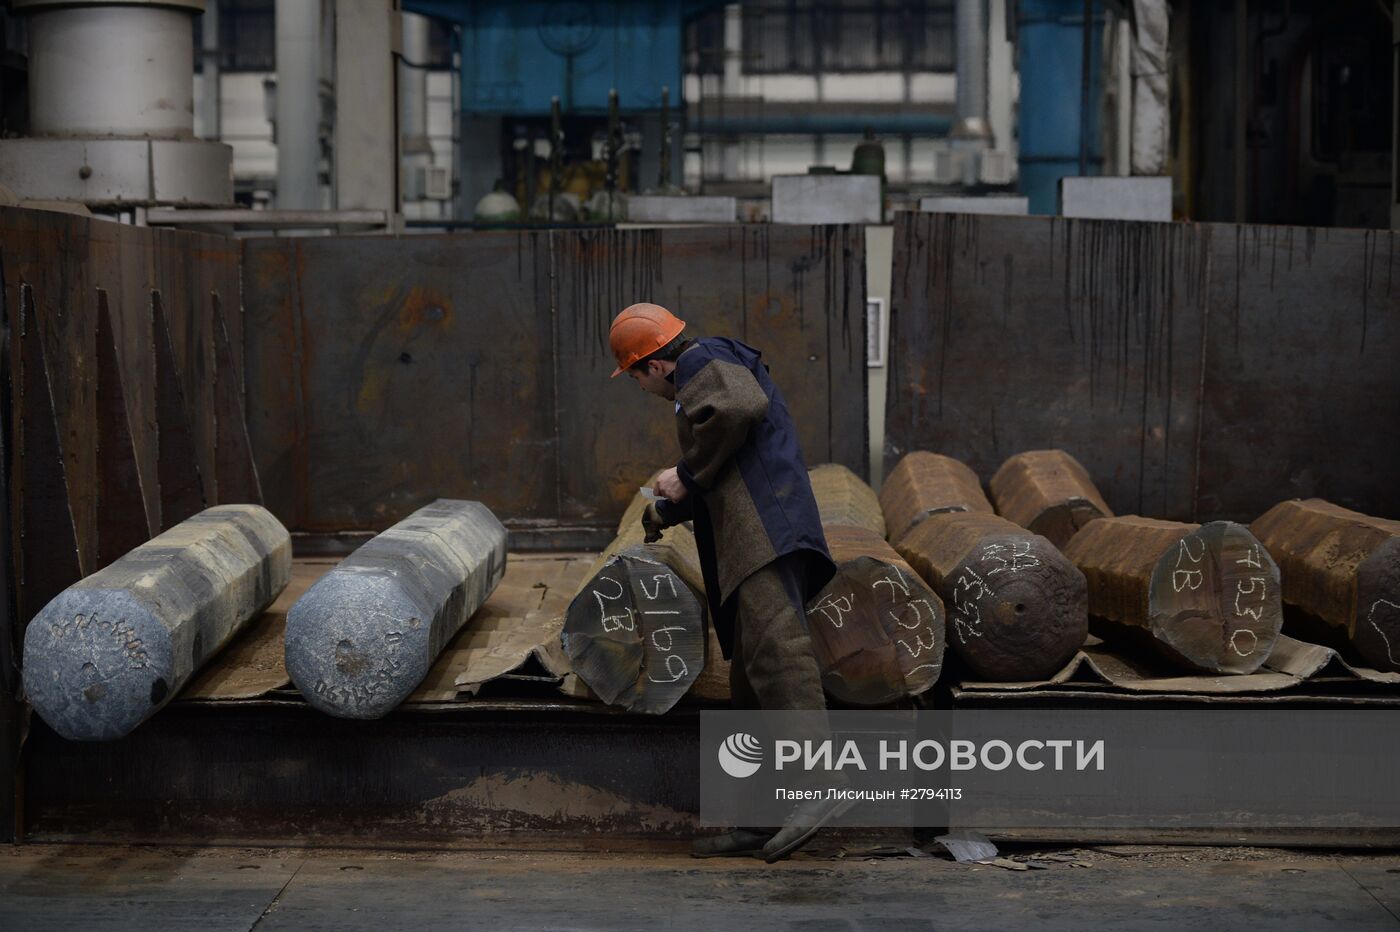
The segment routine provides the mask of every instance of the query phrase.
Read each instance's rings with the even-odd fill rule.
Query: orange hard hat
[[[609,338],[611,347],[618,365],[611,377],[621,374],[646,357],[664,347],[682,333],[686,324],[663,307],[649,303],[639,303],[628,307],[618,314],[611,324]]]

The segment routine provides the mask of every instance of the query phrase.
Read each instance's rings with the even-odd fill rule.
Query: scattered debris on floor
[[[996,857],[998,853],[997,847],[982,834],[971,830],[957,830],[944,835],[937,836],[935,840],[957,861],[961,863],[984,860]]]

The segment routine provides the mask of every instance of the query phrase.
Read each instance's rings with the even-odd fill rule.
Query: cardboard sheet
[[[1241,675],[1180,674],[1166,660],[1112,647],[1090,635],[1084,647],[1054,676],[1045,680],[1024,682],[1003,682],[961,681],[957,688],[967,692],[1026,692],[1055,687],[1075,686],[1089,690],[1106,687],[1120,690],[1160,694],[1217,695],[1273,692],[1297,687],[1306,682],[1341,681],[1400,684],[1400,673],[1387,673],[1349,664],[1333,649],[1280,635],[1271,656],[1256,673]]]

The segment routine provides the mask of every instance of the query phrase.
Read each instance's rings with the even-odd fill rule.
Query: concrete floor
[[[0,929],[199,929],[203,932],[258,929],[586,929],[733,928],[735,923],[809,932],[820,930],[1048,929],[1241,929],[1400,928],[1400,855],[1340,855],[1255,849],[1112,848],[1075,850],[1080,866],[1064,861],[1042,870],[1014,871],[935,858],[866,858],[854,851],[842,857],[805,855],[771,868],[756,861],[696,861],[680,853],[554,853],[510,851],[422,852],[214,848],[33,846],[0,849]]]

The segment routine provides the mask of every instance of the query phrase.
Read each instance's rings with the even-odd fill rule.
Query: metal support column
[[[399,49],[399,12],[395,0],[335,0],[335,72],[336,118],[333,171],[336,209],[381,209],[391,217],[397,214],[399,202],[399,154],[397,112],[398,86],[394,55]]]
[[[275,0],[275,37],[277,80],[276,109],[277,184],[276,205],[279,209],[319,209],[323,207],[319,174],[321,147],[319,139],[321,52],[321,0]]]

